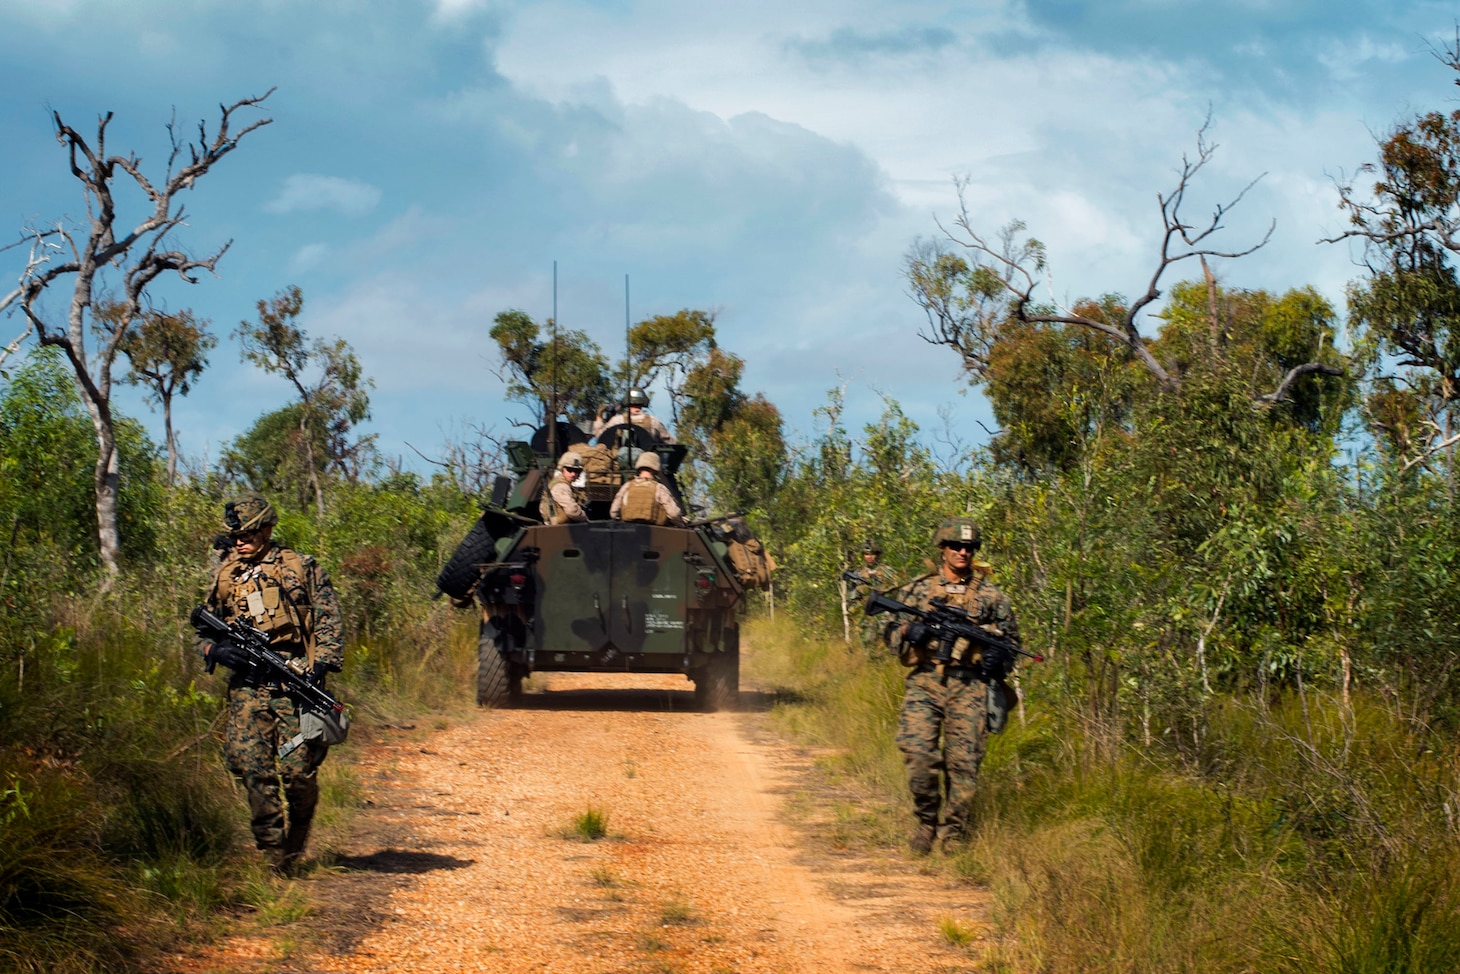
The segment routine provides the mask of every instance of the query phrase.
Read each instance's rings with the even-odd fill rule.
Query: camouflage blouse
[[[988,631],[1019,646],[1020,640],[1018,626],[1007,596],[993,584],[987,572],[975,570],[966,581],[949,577],[940,572],[923,575],[891,593],[892,597],[907,604],[926,609],[937,599],[965,610]],[[904,616],[890,621],[884,630],[884,640],[904,665],[913,666],[931,663],[938,647],[928,640],[916,645],[903,643],[903,624],[908,619]],[[975,665],[981,661],[981,652],[966,639],[958,639],[953,649],[953,657],[966,665]]]

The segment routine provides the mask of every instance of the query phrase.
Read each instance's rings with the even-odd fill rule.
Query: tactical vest
[[[924,598],[933,595],[943,598],[948,604],[965,610],[978,622],[982,617],[979,595],[987,579],[987,573],[975,570],[966,583],[949,582],[938,571],[922,576],[900,590],[901,597],[922,606]],[[930,643],[920,646],[904,643],[899,649],[899,658],[903,665],[913,666],[930,662],[938,648]],[[977,664],[981,657],[979,648],[965,639],[958,639],[953,646],[952,654],[955,661],[963,665],[970,666]],[[930,584],[915,597],[910,596],[905,590],[925,582]]]
[[[569,518],[560,508],[552,496],[552,488],[559,484],[566,484],[566,480],[558,473],[554,473],[544,488],[540,499],[539,512],[544,524],[553,525],[569,523]]]
[[[622,521],[666,525],[670,522],[663,506],[658,499],[659,484],[654,479],[638,478],[627,484],[623,505],[619,508]]]
[[[260,559],[254,562],[231,558],[220,566],[214,586],[214,599],[228,621],[241,621],[265,633],[271,646],[285,655],[306,655],[312,653],[312,631],[308,623],[312,614],[307,580],[308,570],[304,558],[290,549],[274,546]]]

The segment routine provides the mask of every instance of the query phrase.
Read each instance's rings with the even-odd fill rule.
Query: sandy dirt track
[[[744,713],[696,713],[684,677],[541,675],[521,708],[485,712],[430,735],[388,730],[366,750],[360,773],[367,804],[347,834],[329,841],[335,864],[296,882],[311,902],[311,917],[255,935],[239,935],[196,956],[177,958],[176,971],[305,971],[338,974],[473,972],[946,972],[975,970],[979,947],[955,948],[939,932],[940,919],[981,931],[986,921],[986,893],[950,883],[908,859],[901,849],[839,849],[831,823],[850,796],[829,785],[810,752],[778,740],[767,729],[762,699],[747,692]],[[580,817],[597,812],[607,817],[607,837],[585,842],[573,828]]]

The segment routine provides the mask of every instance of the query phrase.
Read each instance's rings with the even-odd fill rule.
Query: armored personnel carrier
[[[771,562],[739,516],[691,521],[682,526],[609,519],[609,508],[622,482],[633,477],[640,452],[652,451],[660,457],[661,479],[685,510],[677,475],[686,453],[685,446],[659,443],[646,429],[625,424],[603,434],[610,442],[595,444],[575,425],[561,423],[506,446],[512,475],[497,478],[490,504],[438,576],[438,587],[459,607],[476,606],[482,614],[478,651],[477,703],[482,706],[506,706],[520,699],[524,679],[535,672],[683,673],[693,682],[696,704],[713,711],[737,706],[740,661],[739,620],[747,590],[768,585]],[[579,452],[587,481],[581,496],[588,521],[546,524],[540,500],[563,451]]]

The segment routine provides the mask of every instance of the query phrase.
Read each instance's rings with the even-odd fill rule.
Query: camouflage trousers
[[[229,688],[224,750],[227,767],[244,785],[251,814],[251,827],[257,846],[283,865],[303,854],[318,799],[317,771],[329,749],[316,741],[307,741],[282,758],[278,756],[278,747],[299,733],[299,711],[297,703],[279,690],[237,684]]]
[[[987,746],[987,685],[967,670],[950,669],[945,677],[930,667],[919,667],[908,673],[896,743],[904,759],[917,818],[921,824],[938,828],[942,812],[941,837],[955,837],[964,832],[974,795],[978,771]]]

